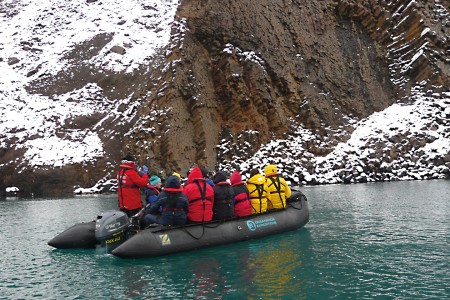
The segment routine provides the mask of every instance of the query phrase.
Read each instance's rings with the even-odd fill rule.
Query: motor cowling
[[[130,227],[130,221],[126,213],[119,211],[107,211],[98,215],[96,220],[95,231],[95,237],[102,245],[106,247],[107,251],[110,252],[125,241],[127,237],[127,231]]]

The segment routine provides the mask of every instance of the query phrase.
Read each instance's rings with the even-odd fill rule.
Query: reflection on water
[[[129,299],[133,299],[141,295],[144,295],[149,287],[148,286],[148,281],[153,279],[146,276],[145,269],[139,269],[134,266],[126,266],[121,269],[121,282],[124,288],[123,287],[124,292],[124,296]]]
[[[230,246],[216,247],[163,257],[135,260],[121,260],[102,253],[97,259],[97,264],[104,267],[101,273],[105,278],[96,278],[100,281],[108,281],[101,284],[115,287],[103,295],[117,299],[222,299],[226,298],[241,299],[306,299],[306,292],[303,283],[304,279],[301,275],[302,261],[300,246],[301,242],[295,233],[286,235],[287,239],[281,242],[275,238],[271,238]],[[70,260],[75,261],[82,252],[69,254],[74,256]]]
[[[195,298],[214,299],[218,298],[223,293],[227,293],[227,276],[222,271],[223,267],[218,259],[210,258],[204,259],[206,260],[191,263],[191,267],[192,277],[187,284],[193,289],[191,297],[192,296]]]
[[[302,287],[302,278],[299,278],[300,270],[302,263],[300,247],[293,242],[293,238],[288,240],[284,240],[278,244],[274,244],[264,243],[262,246],[267,248],[254,249],[251,253],[249,267],[254,270],[254,297],[266,299],[269,298],[284,298],[295,293],[298,299],[304,298],[304,290]]]
[[[117,196],[79,197],[68,199],[28,199],[0,201],[0,222],[3,226],[0,262],[3,268],[0,278],[0,299],[271,299],[450,299],[448,280],[450,276],[450,181],[427,181],[378,184],[342,185],[304,188],[309,201],[310,222],[302,229],[261,239],[162,257],[134,260],[119,259],[109,254],[102,248],[79,250],[57,250],[47,246],[47,241],[73,224],[93,220],[99,212],[114,209],[117,205]]]

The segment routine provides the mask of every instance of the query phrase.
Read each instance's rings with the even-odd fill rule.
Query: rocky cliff
[[[55,74],[42,74],[26,87],[32,93],[49,95],[67,93],[77,85],[81,87],[94,83],[90,90],[98,94],[91,101],[100,101],[99,107],[110,101],[114,109],[67,120],[60,124],[58,135],[65,136],[74,129],[92,130],[100,136],[104,151],[103,155],[93,160],[54,167],[31,167],[24,158],[24,149],[14,147],[14,136],[8,138],[7,146],[2,147],[0,158],[3,187],[18,186],[23,193],[54,194],[73,191],[74,187],[88,188],[94,186],[98,192],[114,188],[113,177],[121,156],[132,152],[155,173],[165,176],[174,171],[184,174],[193,163],[200,163],[211,169],[241,169],[245,173],[249,168],[271,162],[282,165],[283,173],[294,184],[306,184],[440,178],[448,177],[450,164],[449,141],[450,137],[449,44],[449,1],[389,0],[295,1],[248,1],[182,0],[179,5],[171,29],[170,42],[132,73],[107,71],[101,66],[84,62],[106,47],[111,35],[99,35],[75,47],[66,57],[73,61],[72,67]],[[403,120],[408,126],[388,124],[386,131],[377,126],[403,110],[414,106],[409,118]],[[110,51],[125,51],[133,45],[121,45]],[[371,132],[358,135],[358,128],[368,128]]]
[[[306,3],[298,1],[243,1],[228,3],[213,1],[184,1],[178,10],[179,25],[174,27],[178,32],[162,69],[166,70],[160,80],[152,82],[154,86],[142,112],[143,117],[156,110],[172,110],[163,120],[147,121],[145,127],[156,128],[155,134],[149,138],[141,128],[136,128],[133,135],[139,141],[152,141],[149,147],[137,143],[133,151],[153,159],[157,167],[163,170],[185,170],[194,162],[201,162],[210,167],[237,168],[273,139],[294,137],[299,127],[310,130],[314,135],[314,139],[305,139],[302,151],[289,155],[301,162],[302,154],[317,157],[328,155],[339,142],[347,141],[356,122],[395,103],[412,101],[413,88],[422,82],[421,89],[440,99],[448,87],[448,20],[439,15],[438,10],[449,6],[445,4],[429,4],[411,1],[369,1],[363,5],[358,1],[313,1]],[[391,145],[393,151],[397,150],[402,139],[409,139],[402,147],[406,153],[417,144],[426,145],[427,137],[402,134]],[[279,151],[267,151],[267,156],[274,161],[298,150],[282,146]],[[448,115],[444,115],[435,121],[448,127]],[[369,141],[367,147],[385,148],[387,141],[372,145]],[[315,173],[316,165],[306,162],[308,173]],[[394,154],[379,153],[380,159],[390,160]],[[286,166],[286,174],[293,174],[295,166]],[[371,171],[378,174],[381,163]]]

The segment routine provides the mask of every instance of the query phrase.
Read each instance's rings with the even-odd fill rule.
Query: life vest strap
[[[119,203],[119,208],[124,208],[123,192],[122,191],[123,187],[123,183],[122,182],[125,175],[126,168],[122,168],[122,174],[119,169],[118,179],[118,183],[120,192]]]
[[[249,199],[236,199],[235,202],[236,203],[242,202],[247,200]]]
[[[189,201],[189,203],[197,202],[198,201],[202,200],[210,202],[212,202],[211,199],[207,198],[204,199],[200,197],[196,198],[195,198]]]
[[[227,204],[231,202],[231,199],[225,199],[217,200],[215,199],[214,203],[227,203]]]
[[[148,185],[147,187],[152,190],[158,195],[160,194],[160,191],[155,187],[151,185]]]
[[[284,205],[283,199],[281,195],[281,186],[282,184],[284,188],[284,183],[283,185],[280,181],[280,177],[278,176],[276,176],[276,182],[274,177],[269,177],[272,183],[271,182],[271,186],[273,183],[274,187],[275,185],[276,191],[272,191],[269,193],[273,194],[278,193],[280,200],[282,204],[283,208],[285,208],[285,203]],[[277,181],[278,185],[276,183]]]

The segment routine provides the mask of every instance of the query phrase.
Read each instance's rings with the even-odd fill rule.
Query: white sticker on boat
[[[246,223],[249,229],[252,231],[256,230],[258,228],[275,225],[277,225],[277,224],[276,220],[272,217],[271,218],[258,220],[254,221],[249,220]]]

